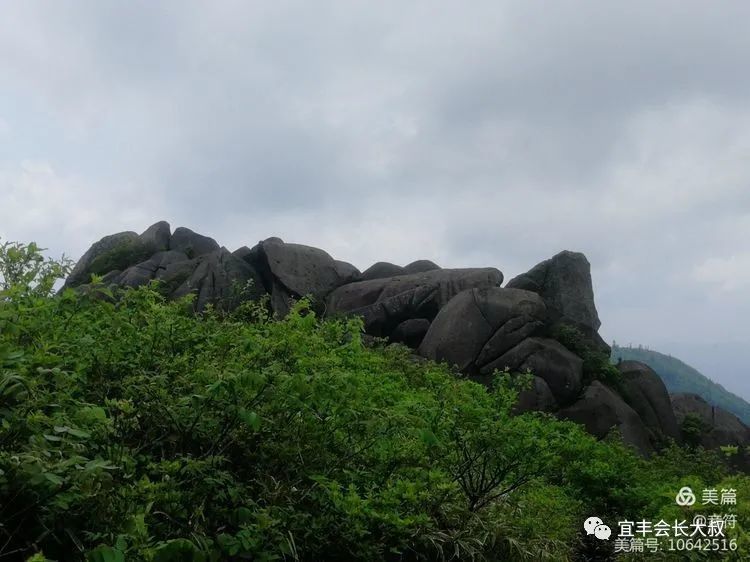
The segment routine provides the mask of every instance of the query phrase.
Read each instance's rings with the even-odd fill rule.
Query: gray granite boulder
[[[620,388],[620,394],[624,399],[639,415],[644,424],[652,434],[654,443],[659,443],[665,437],[680,441],[680,432],[672,406],[669,394],[663,381],[651,368],[644,364],[636,361],[623,361],[617,365],[622,377]]]
[[[118,276],[111,281],[116,284],[125,287],[137,287],[148,283],[156,278],[160,270],[165,270],[168,266],[189,260],[184,253],[177,251],[160,251],[147,260],[128,268]]]
[[[551,412],[557,409],[557,403],[548,385],[545,380],[537,376],[533,376],[530,382],[530,386],[520,391],[514,409],[514,413],[521,413],[529,411],[538,411]]]
[[[403,267],[386,262],[377,262],[361,273],[361,280],[366,281],[393,277],[406,274],[406,273]]]
[[[671,395],[672,406],[678,423],[682,427],[688,415],[694,416],[703,422],[704,431],[699,437],[699,443],[706,448],[717,448],[721,446],[745,446],[750,445],[750,428],[732,413],[710,404],[700,396],[688,393],[679,393]],[[683,437],[689,440],[689,436],[683,435]]]
[[[101,276],[116,270],[123,271],[129,267],[147,259],[156,251],[150,243],[134,232],[128,231],[106,236],[92,245],[76,264],[65,283],[65,287],[75,287],[90,282],[92,274]]]
[[[527,272],[516,277],[508,282],[507,287],[532,291],[538,293],[547,305],[548,319],[551,326],[566,324],[577,328],[602,352],[609,354],[610,348],[597,333],[601,323],[596,309],[589,262],[583,253],[564,251],[551,258],[538,264]]]
[[[361,279],[361,273],[353,264],[340,260],[334,260],[335,267],[341,283],[344,284],[357,281]]]
[[[156,275],[173,287],[179,280],[183,281],[168,295],[172,298],[180,298],[189,294],[195,294],[194,309],[201,312],[210,304],[216,307],[229,310],[246,300],[257,300],[265,292],[259,275],[251,266],[225,249],[225,247],[190,260],[172,263],[163,270],[163,274]]]
[[[412,318],[404,321],[398,324],[390,336],[390,341],[394,343],[401,343],[415,349],[419,347],[430,326],[430,321],[423,318]]]
[[[644,455],[650,455],[654,450],[651,441],[649,432],[638,415],[624,400],[608,387],[599,381],[594,381],[585,391],[582,397],[572,405],[562,410],[557,414],[560,418],[574,421],[583,425],[588,432],[599,438],[603,438],[615,429],[619,431],[624,442],[631,445]]]
[[[494,370],[503,370],[507,369],[512,372],[529,372],[541,378],[546,382],[557,402],[562,405],[569,403],[577,397],[582,385],[583,371],[583,361],[557,341],[548,338],[536,337],[530,337],[523,340],[500,356],[481,367],[480,372],[482,376],[489,377]]]
[[[531,292],[495,287],[484,287],[465,290],[450,300],[437,314],[419,349],[420,355],[436,361],[443,361],[455,366],[462,372],[476,374],[485,366],[525,339],[537,333],[545,323],[545,305],[539,296]]]
[[[545,383],[546,390],[550,390],[555,402],[565,403],[575,399],[581,387],[583,361],[556,341],[541,337],[545,323],[546,307],[538,294],[523,290],[494,287],[467,290],[459,294],[442,308],[432,323],[419,348],[420,355],[433,360],[446,362],[484,384],[490,384],[495,370],[521,373],[530,372]],[[535,383],[534,394],[543,393],[539,383]],[[552,407],[544,397],[545,408]]]
[[[384,337],[389,336],[397,326],[406,320],[417,318],[432,320],[445,305],[461,291],[472,288],[484,288],[500,286],[503,275],[495,268],[483,268],[481,269],[445,269],[346,284],[334,290],[328,297],[326,303],[326,312],[327,316],[348,315],[360,315],[364,320],[366,331],[372,335]]]
[[[220,247],[216,241],[209,237],[196,233],[189,229],[184,227],[179,227],[174,232],[170,240],[170,250],[178,251],[183,253],[191,259],[218,251]]]
[[[405,274],[421,273],[434,270],[441,269],[438,265],[433,262],[429,260],[418,260],[406,265],[403,269]]]
[[[171,231],[169,223],[165,221],[161,221],[150,226],[147,230],[140,234],[140,238],[145,244],[151,248],[154,253],[169,250],[171,238]]]
[[[337,263],[328,253],[320,249],[300,244],[286,243],[279,238],[273,237],[263,241],[250,250],[242,249],[235,252],[259,273],[265,289],[271,296],[272,309],[279,316],[284,316],[288,311],[292,301],[304,297],[310,297],[318,311],[322,311],[326,296],[337,287],[349,281],[355,272],[344,266],[344,262]]]

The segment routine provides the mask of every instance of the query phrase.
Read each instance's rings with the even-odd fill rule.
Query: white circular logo
[[[678,506],[692,506],[696,501],[696,497],[691,488],[687,486],[681,488],[676,496],[675,500]]]

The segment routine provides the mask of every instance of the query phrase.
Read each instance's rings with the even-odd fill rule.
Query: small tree
[[[701,417],[696,414],[689,413],[685,415],[684,419],[681,425],[681,429],[684,440],[686,444],[692,447],[697,447],[701,442],[704,435],[709,431],[710,427]]]
[[[36,296],[50,296],[54,291],[56,281],[67,276],[72,268],[72,261],[63,255],[59,261],[43,256],[44,249],[38,247],[36,243],[25,244],[17,242],[1,242],[0,247],[0,293],[6,293],[12,290]]]

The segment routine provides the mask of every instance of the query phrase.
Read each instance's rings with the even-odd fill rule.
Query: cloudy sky
[[[563,249],[582,250],[591,260],[604,337],[678,354],[732,390],[750,398],[750,378],[744,353],[750,344],[750,48],[749,2],[638,1],[620,2],[403,2],[138,2],[18,0],[4,3],[0,32],[0,238],[39,242],[55,254],[81,255],[93,240],[120,230],[141,230],[161,218],[212,236],[231,249],[274,235],[323,248],[363,268],[380,259],[402,264],[425,257],[445,266],[498,266],[508,279]]]

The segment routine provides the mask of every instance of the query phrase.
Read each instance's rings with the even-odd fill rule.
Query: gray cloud
[[[607,3],[565,1],[542,7],[527,3],[484,2],[443,8],[432,3],[248,2],[97,2],[10,2],[0,23],[0,73],[5,79],[0,98],[0,237],[38,240],[53,251],[80,255],[92,241],[112,231],[143,228],[162,218],[192,227],[234,247],[273,235],[319,246],[362,267],[381,259],[404,263],[423,256],[448,266],[497,265],[510,277],[564,248],[584,250],[592,264],[605,337],[672,349],[715,349],[723,342],[750,344],[744,320],[750,312],[750,188],[750,139],[748,3],[736,1],[717,5],[686,1]],[[708,373],[732,389],[750,393],[743,380],[745,366],[737,359]]]

